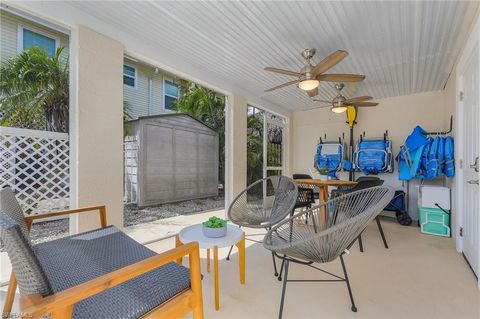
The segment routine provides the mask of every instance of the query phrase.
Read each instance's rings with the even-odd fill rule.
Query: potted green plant
[[[320,175],[320,179],[323,180],[328,180],[328,172],[329,172],[327,168],[320,168],[316,167],[317,170]]]
[[[225,220],[217,217],[215,216],[211,216],[207,221],[203,222],[203,233],[206,237],[213,238],[217,238],[225,236],[227,232],[227,224]]]

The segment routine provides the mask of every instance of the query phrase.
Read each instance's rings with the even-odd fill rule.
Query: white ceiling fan
[[[343,50],[338,50],[334,52],[315,65],[311,65],[311,60],[315,54],[316,50],[314,49],[305,49],[302,53],[303,58],[306,60],[306,64],[299,72],[271,67],[263,68],[267,71],[296,77],[298,78],[264,91],[269,92],[275,90],[294,84],[295,84],[301,89],[307,92],[310,97],[315,97],[318,93],[318,89],[320,81],[335,82],[359,82],[365,79],[365,75],[355,74],[323,74],[348,56],[348,52]]]
[[[340,113],[345,112],[348,108],[348,106],[361,107],[374,107],[379,104],[375,102],[367,102],[374,98],[370,96],[363,96],[351,98],[347,99],[341,92],[344,87],[344,83],[338,83],[334,86],[338,93],[331,101],[325,100],[314,99],[314,101],[323,103],[328,105],[320,106],[321,107],[330,107],[331,112]]]

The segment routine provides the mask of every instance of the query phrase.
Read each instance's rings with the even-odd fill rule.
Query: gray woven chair
[[[332,191],[332,196],[333,198],[363,189],[383,185],[384,181],[377,177],[373,176],[363,176],[356,179],[357,184],[353,187],[348,187],[344,189],[338,189]],[[383,229],[381,225],[380,217],[378,215],[375,219],[378,228],[385,248],[387,249],[389,248]],[[359,248],[361,252],[364,252],[362,234],[360,234],[358,238]]]
[[[158,255],[112,226],[106,227],[105,207],[101,206],[23,217],[23,213],[10,188],[0,190],[0,240],[10,259],[13,270],[3,316],[7,318],[10,313],[17,281],[21,296],[20,304],[22,313],[34,318],[39,318],[48,315],[53,318],[138,318],[148,314],[149,318],[162,317],[180,317],[192,310],[195,318],[203,318],[203,310],[199,250],[197,243],[184,245]],[[34,219],[76,212],[91,211],[99,208],[103,228],[35,245],[31,244],[28,233]],[[190,269],[173,262],[185,255],[189,255]]]
[[[357,311],[354,301],[343,257],[344,252],[349,249],[359,235],[372,220],[378,215],[394,196],[394,190],[388,187],[380,186],[353,192],[326,202],[320,205],[295,215],[275,226],[265,236],[263,244],[265,248],[272,251],[276,257],[284,259],[284,273],[282,294],[279,313],[279,318],[282,318],[283,308],[287,282],[318,281],[342,281],[346,282],[352,306],[351,311]],[[334,279],[326,280],[288,280],[288,272],[290,262],[306,265],[334,277]],[[344,278],[316,267],[312,263],[325,263],[333,261],[340,257]]]
[[[231,222],[241,227],[254,228],[264,228],[268,230],[274,225],[284,220],[287,215],[293,214],[298,194],[298,188],[295,182],[291,179],[285,176],[273,176],[256,181],[250,185],[235,198],[228,209],[228,217]],[[275,259],[272,253],[275,277],[278,275]],[[232,247],[226,259],[228,260]]]

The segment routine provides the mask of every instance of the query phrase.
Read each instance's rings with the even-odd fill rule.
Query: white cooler
[[[442,208],[446,210],[450,210],[450,190],[448,187],[434,186],[419,186],[418,202],[418,206],[428,208],[439,208],[434,204],[438,204]]]

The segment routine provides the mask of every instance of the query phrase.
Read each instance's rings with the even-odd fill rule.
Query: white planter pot
[[[202,231],[203,229],[203,234],[207,237],[211,238],[215,238],[224,237],[227,233],[227,226],[226,226],[219,228],[211,228],[203,226]]]
[[[320,180],[325,181],[329,180],[328,179],[328,175],[320,175]]]

